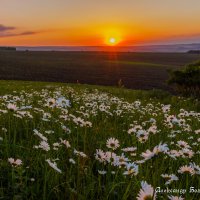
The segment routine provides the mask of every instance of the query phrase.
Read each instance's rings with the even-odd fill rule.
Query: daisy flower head
[[[47,102],[46,106],[49,107],[53,108],[53,106],[54,108],[56,104],[56,100],[53,98],[49,98],[47,101]]]
[[[196,130],[195,129],[195,134],[200,134],[200,129]]]
[[[188,173],[192,175],[196,174],[195,173],[195,171],[193,167],[192,166],[188,166],[187,165],[180,167],[178,171],[178,173],[184,174],[182,173]]]
[[[106,143],[106,146],[111,149],[114,150],[116,150],[120,145],[119,146],[119,141],[117,139],[113,138],[109,138]]]
[[[194,152],[192,150],[184,148],[184,149],[181,150],[180,153],[184,159],[185,158],[188,157],[188,158],[192,158],[194,156]]]
[[[7,109],[12,111],[16,111],[18,109],[16,105],[11,103],[10,103],[7,105]]]
[[[8,158],[8,161],[11,165],[16,167],[17,166],[23,165],[22,164],[22,160],[18,159],[15,160],[14,158]]]
[[[57,106],[67,108],[65,107],[70,107],[71,105],[70,100],[66,99],[65,97],[61,97],[57,99],[56,102]]]
[[[188,144],[187,142],[181,140],[177,142],[177,146],[181,148],[191,148]]]
[[[174,181],[178,181],[179,179],[176,175],[172,174],[171,175],[165,174],[160,175],[166,180],[166,181],[165,185],[169,185],[170,184]]]
[[[167,145],[168,144],[164,144],[160,143],[159,145],[155,146],[153,150],[154,154],[156,154],[157,156],[157,154],[162,152],[166,153],[169,149]]]
[[[138,169],[138,165],[137,165],[134,163],[127,163],[126,166],[126,171],[122,174],[127,175],[135,175],[136,176],[137,175],[139,170]]]
[[[100,162],[105,162],[106,158],[106,156],[104,152],[100,149],[96,149],[95,158],[97,160]]]
[[[142,181],[141,183],[141,187],[143,188],[141,188],[137,197],[137,200],[154,200],[156,199],[156,195],[154,193],[154,188],[145,181]]]
[[[118,156],[117,160],[117,164],[118,162],[119,166],[123,166],[127,164],[128,161],[130,161],[129,158],[125,157],[124,153],[122,153],[121,156]]]
[[[195,170],[195,174],[196,174],[200,175],[200,166],[194,163],[190,163],[190,167],[191,167]]]
[[[148,160],[155,156],[155,153],[150,151],[151,150],[146,150],[146,152],[144,152],[140,155],[146,160]]]
[[[50,148],[49,144],[45,141],[41,141],[39,145],[38,146],[36,145],[33,147],[37,149],[39,148],[42,149],[46,151],[49,151],[50,149]]]

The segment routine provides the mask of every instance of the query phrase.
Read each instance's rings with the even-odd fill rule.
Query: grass
[[[199,168],[190,163],[194,163],[198,166],[200,161],[199,153],[200,106],[198,100],[181,98],[159,90],[149,91],[136,91],[120,88],[74,84],[10,81],[0,81],[0,186],[0,199],[7,199],[128,199],[136,199],[141,189],[141,181],[146,181],[149,186],[155,189],[159,187],[163,188],[179,189],[178,193],[156,193],[157,199],[168,199],[168,195],[181,196],[188,200],[199,199],[199,193],[189,193],[190,187],[198,188],[199,182]],[[162,178],[162,174],[175,174],[179,180],[173,181],[168,185],[165,184],[168,179]],[[178,170],[186,164],[192,171],[186,172]],[[151,151],[152,157],[142,156],[147,150]],[[180,146],[179,141],[185,141],[186,147]],[[126,151],[128,147],[136,148],[135,151]],[[185,193],[181,195],[180,189],[187,189]],[[22,160],[22,164],[15,163],[16,159]],[[15,160],[8,162],[8,158],[12,158]],[[147,195],[149,193],[144,189]],[[154,194],[150,192],[150,196]]]
[[[121,64],[125,65],[123,64],[128,65],[137,66],[141,66],[152,67],[150,66],[157,67],[171,67],[169,65],[159,64],[154,63],[142,62],[128,61],[108,61],[106,62],[117,64]]]
[[[170,90],[170,88],[165,82],[168,78],[168,69],[173,70],[178,69],[189,63],[193,62],[200,59],[200,55],[196,54],[178,53],[143,53],[121,52],[30,52],[22,52],[18,51],[14,52],[8,51],[6,52],[0,51],[0,79],[9,80],[23,80],[36,81],[77,83],[77,79],[80,84],[87,84],[111,86],[116,86],[119,80],[121,79],[126,88],[137,89],[155,89]]]

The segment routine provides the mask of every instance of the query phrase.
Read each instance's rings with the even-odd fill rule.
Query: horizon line
[[[175,43],[163,44],[165,43],[157,44],[146,44],[130,45],[117,45],[113,46],[105,45],[0,45],[0,47],[103,47],[112,48],[129,47],[137,47],[154,46],[164,46],[181,45],[200,45],[200,42],[193,42],[191,43]]]

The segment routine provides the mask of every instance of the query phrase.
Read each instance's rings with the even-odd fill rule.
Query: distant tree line
[[[174,86],[175,90],[179,93],[185,96],[193,96],[199,98],[200,96],[200,61],[193,63],[185,66],[184,69],[181,70],[169,71],[170,77],[168,81],[169,84]]]
[[[187,52],[190,54],[200,54],[200,50],[191,50]]]
[[[16,51],[16,48],[14,47],[0,47],[0,51]]]

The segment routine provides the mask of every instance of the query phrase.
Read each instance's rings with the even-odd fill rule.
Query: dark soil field
[[[97,52],[24,52],[0,51],[0,79],[9,80],[26,80],[37,81],[60,82],[67,82],[74,83],[78,82],[84,84],[107,85],[117,86],[120,79],[121,79],[123,84],[126,88],[139,89],[161,89],[170,90],[166,83],[168,76],[167,70],[172,69],[176,69],[182,67],[186,64],[193,62],[200,59],[200,55],[181,53],[131,53]]]

